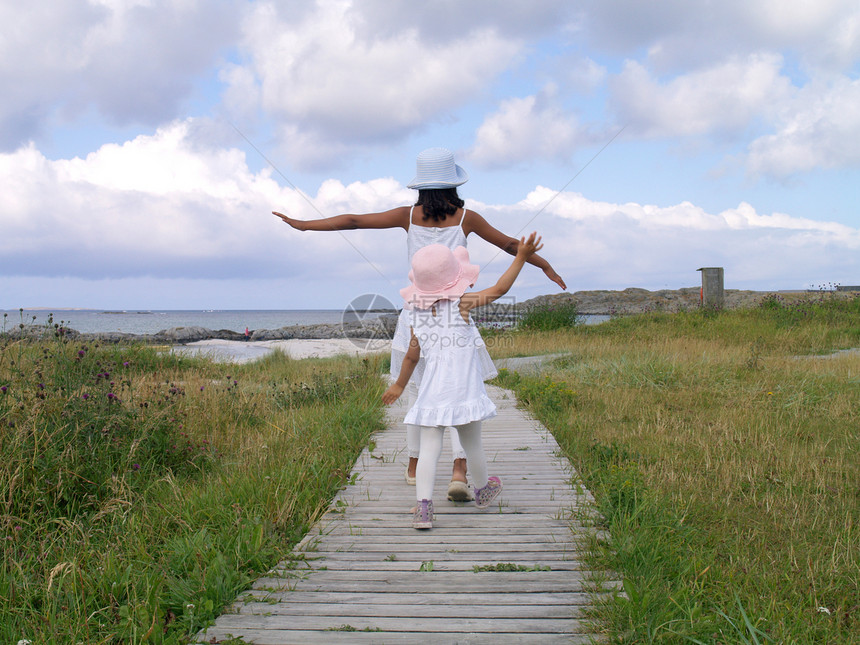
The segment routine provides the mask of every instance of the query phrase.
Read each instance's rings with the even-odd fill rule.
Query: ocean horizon
[[[154,334],[164,330],[180,327],[202,327],[213,330],[230,330],[241,334],[247,328],[252,332],[259,329],[278,329],[294,325],[337,324],[342,323],[346,314],[350,320],[355,320],[355,312],[351,310],[348,315],[342,310],[324,309],[270,310],[159,310],[131,309],[127,310],[26,308],[13,310],[5,309],[0,311],[3,316],[0,330],[9,330],[23,322],[27,325],[46,325],[52,322],[82,333],[119,332],[134,334]],[[372,319],[389,312],[367,312],[367,318]]]

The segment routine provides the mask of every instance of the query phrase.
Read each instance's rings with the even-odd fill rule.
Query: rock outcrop
[[[619,291],[603,290],[580,291],[573,293],[565,292],[537,297],[515,304],[508,303],[496,304],[476,309],[476,315],[488,320],[501,320],[515,316],[533,307],[561,305],[571,303],[575,304],[577,313],[591,315],[618,315],[644,313],[654,311],[675,312],[694,309],[700,307],[700,287],[688,287],[674,290],[665,290],[651,291],[639,288],[629,288]],[[773,292],[727,289],[724,293],[725,307],[729,309],[753,307],[760,303],[762,299]],[[780,296],[788,300],[811,296],[806,290],[796,292],[779,292]]]

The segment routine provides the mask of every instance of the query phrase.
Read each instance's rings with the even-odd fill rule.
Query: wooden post
[[[696,270],[703,272],[702,273],[701,302],[702,306],[709,307],[716,309],[722,309],[724,305],[724,271],[723,267],[703,267]]]

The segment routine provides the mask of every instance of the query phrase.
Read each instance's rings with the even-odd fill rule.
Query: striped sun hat
[[[423,151],[418,155],[416,164],[417,168],[417,175],[407,187],[414,189],[440,189],[456,187],[468,181],[468,175],[465,170],[455,163],[453,153],[445,148],[430,148]]]

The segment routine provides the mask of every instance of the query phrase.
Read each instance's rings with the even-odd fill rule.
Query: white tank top
[[[442,244],[452,250],[459,246],[467,247],[466,236],[462,227],[466,212],[465,207],[460,223],[454,226],[436,227],[413,225],[412,220],[414,206],[410,209],[409,224],[407,231],[407,243],[408,259],[410,264],[415,253],[420,249],[432,244]]]

